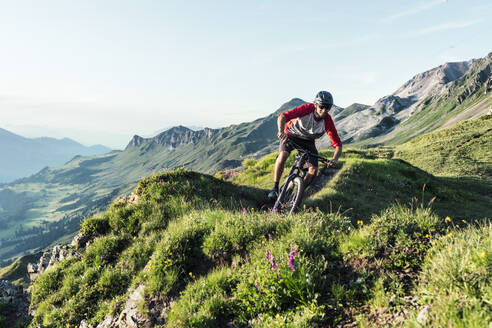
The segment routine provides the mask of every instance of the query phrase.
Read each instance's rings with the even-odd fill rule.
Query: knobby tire
[[[288,179],[285,183],[275,203],[274,208],[274,212],[291,214],[295,212],[301,201],[304,190],[304,179],[298,176]]]

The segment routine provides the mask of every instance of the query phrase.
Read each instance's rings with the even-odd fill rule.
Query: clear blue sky
[[[462,61],[486,56],[492,49],[492,4],[491,0],[363,1],[106,1],[50,1],[0,1],[0,127],[25,136],[69,137],[87,145],[98,143],[122,149],[134,134],[147,135],[169,126],[184,125],[219,127],[252,120],[269,114],[295,96],[310,102],[318,90],[331,90],[337,105],[344,107],[356,102],[372,105],[379,98],[392,93],[414,75],[450,61]]]

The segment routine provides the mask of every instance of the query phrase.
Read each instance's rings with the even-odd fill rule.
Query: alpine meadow
[[[100,146],[87,147],[69,139],[27,138],[0,128],[1,163],[0,213],[0,328],[55,328],[218,327],[223,328],[270,327],[473,327],[492,327],[492,52],[481,58],[446,63],[415,75],[391,94],[378,99],[373,105],[355,103],[349,106],[314,107],[330,114],[344,147],[334,166],[321,162],[313,182],[301,192],[302,202],[289,214],[277,210],[269,196],[279,152],[279,115],[312,102],[292,94],[265,115],[252,121],[195,130],[179,124],[152,137],[133,136],[122,151]],[[465,29],[483,21],[479,20],[412,30],[405,38],[421,38],[436,31]],[[381,23],[416,16],[446,2],[433,1],[382,19]],[[202,61],[212,61],[200,42],[186,39],[196,48],[178,54],[189,61],[175,65],[193,65],[199,51]],[[329,160],[337,156],[327,126],[325,135],[315,141],[320,156]],[[289,155],[280,182],[286,179],[299,151]],[[151,43],[154,27],[139,39],[139,44]],[[287,52],[295,61],[298,51],[285,47],[274,53]],[[128,46],[128,53],[134,57],[145,50]],[[165,84],[159,92],[173,94],[173,86]],[[253,58],[259,62],[275,61],[266,55]],[[221,71],[206,77],[227,80]],[[145,74],[135,71],[127,74],[137,80]],[[192,21],[195,13],[187,8],[185,17]],[[337,43],[321,49],[336,52]],[[111,75],[111,84],[125,83]],[[237,50],[231,47],[222,51],[232,54]],[[85,32],[72,38],[84,39]],[[152,23],[151,12],[144,19]],[[235,83],[242,86],[239,73]],[[258,11],[270,9],[266,3]],[[301,42],[293,34],[291,42]],[[401,50],[395,45],[395,58]]]

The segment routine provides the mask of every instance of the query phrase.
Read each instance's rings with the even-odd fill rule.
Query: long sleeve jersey
[[[329,114],[324,118],[317,119],[315,116],[315,112],[316,108],[314,104],[308,103],[309,104],[304,104],[282,114],[287,120],[284,133],[293,137],[309,140],[314,140],[319,138],[326,133],[331,141],[331,145],[335,148],[342,145],[342,143],[339,137],[332,118]]]

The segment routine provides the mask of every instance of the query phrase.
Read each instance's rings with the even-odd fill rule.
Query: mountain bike
[[[292,166],[289,174],[285,181],[280,188],[279,193],[273,208],[273,213],[279,213],[290,214],[294,213],[301,201],[305,189],[304,178],[308,172],[308,168],[305,165],[310,155],[318,158],[319,161],[328,165],[329,160],[316,154],[314,154],[306,150],[298,150],[298,153],[296,154],[296,158]]]

